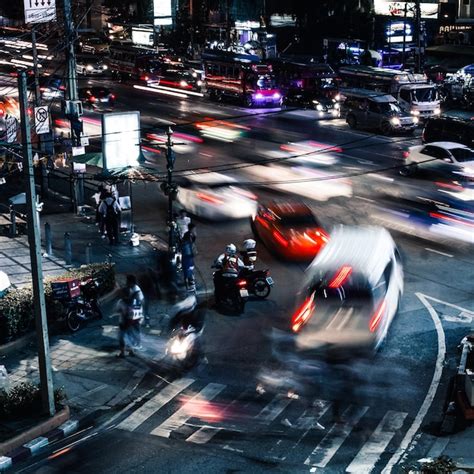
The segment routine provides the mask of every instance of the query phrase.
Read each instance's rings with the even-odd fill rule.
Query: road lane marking
[[[201,426],[201,428],[186,439],[187,442],[192,442],[196,444],[204,444],[211,440],[222,428],[207,425]]]
[[[118,425],[117,428],[129,431],[133,431],[140,425],[169,402],[180,393],[192,384],[196,380],[187,378],[178,380],[167,386],[152,398],[139,408],[133,412]]]
[[[342,425],[334,423],[326,435],[305,461],[304,464],[316,467],[324,468],[330,461],[344,442],[354,427],[369,409],[367,406],[359,407],[349,406],[344,412],[342,417],[348,421]]]
[[[438,340],[438,350],[435,368],[430,386],[422,405],[413,422],[399,446],[383,470],[381,474],[390,474],[395,466],[406,453],[409,447],[412,443],[433,401],[440,383],[443,369],[443,364],[446,354],[446,344],[444,331],[439,317],[436,311],[427,300],[427,296],[421,293],[414,293],[428,310],[435,326]]]
[[[425,247],[425,250],[438,254],[451,258],[453,258],[453,255],[433,249]]]
[[[377,202],[376,201],[371,199],[359,196],[354,196],[354,198],[365,201],[373,203]]]
[[[180,409],[175,412],[159,426],[153,430],[152,430],[150,434],[167,438],[170,437],[171,432],[179,428],[185,424],[188,419],[193,417],[193,406],[196,406],[196,411],[199,411],[199,404],[205,404],[217,396],[226,386],[215,383],[210,383],[197,394],[186,402]]]
[[[255,418],[264,423],[269,424],[273,421],[284,411],[287,406],[291,403],[292,399],[286,397],[284,398],[275,397],[269,404],[265,406]]]
[[[346,469],[346,472],[361,473],[370,473],[394,436],[402,427],[407,414],[403,412],[388,411],[368,440],[361,449],[357,455]]]

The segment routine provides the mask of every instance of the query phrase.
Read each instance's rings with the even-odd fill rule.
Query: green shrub
[[[40,414],[42,410],[41,392],[39,386],[29,382],[25,382],[17,385],[8,390],[0,389],[0,420],[9,420],[26,418]],[[63,388],[58,388],[54,390],[54,396],[56,409],[60,409],[62,403],[66,398]]]
[[[33,298],[31,285],[20,289],[11,289],[0,301],[0,344],[13,340],[31,329],[34,325]],[[115,268],[113,264],[103,263],[95,263],[97,264],[84,265],[79,268],[72,269],[67,273],[58,277],[49,277],[44,280],[44,288],[46,305],[48,320],[53,321],[57,319],[61,315],[64,310],[63,305],[59,302],[53,299],[51,287],[51,282],[62,277],[70,277],[82,279],[89,277],[92,275],[99,280],[99,295],[101,296],[114,288],[115,284]]]

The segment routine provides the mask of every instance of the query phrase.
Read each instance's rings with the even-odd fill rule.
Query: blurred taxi
[[[295,348],[302,355],[319,354],[323,353],[330,358],[365,354],[378,348],[384,341],[391,323],[398,310],[403,290],[403,269],[400,256],[396,246],[388,231],[380,227],[356,227],[342,226],[330,235],[329,242],[317,256],[306,271],[306,278],[298,298],[297,308],[292,317],[290,325],[295,337]]]
[[[236,180],[223,174],[212,172],[198,174],[189,174],[183,178],[180,184],[177,200],[186,210],[195,215],[211,220],[222,220],[247,218],[256,213],[257,205],[256,196],[249,191],[239,186]]]
[[[251,223],[253,232],[270,250],[287,259],[297,261],[306,261],[312,259],[328,241],[328,235],[310,209],[305,204],[296,202],[288,203],[273,203],[265,206],[260,205],[257,212]]]

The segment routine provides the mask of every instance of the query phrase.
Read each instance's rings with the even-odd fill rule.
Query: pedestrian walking
[[[111,192],[107,192],[105,199],[102,202],[99,207],[99,212],[102,216],[105,222],[105,225],[110,245],[117,245],[118,243],[120,223],[120,218],[121,208],[116,198],[112,194]]]
[[[117,357],[124,358],[126,349],[129,348],[129,355],[134,355],[134,350],[141,350],[141,325],[143,321],[143,315],[144,297],[141,289],[138,285],[135,275],[127,275],[126,280],[126,285],[124,289],[122,298],[119,302],[119,347],[120,351]]]
[[[96,223],[99,227],[99,231],[101,238],[105,238],[105,220],[103,216],[99,210],[100,206],[107,196],[107,192],[106,187],[102,182],[99,186],[96,194],[94,194],[94,198],[96,202]]]
[[[188,231],[184,234],[182,240],[181,245],[182,265],[183,273],[187,289],[190,291],[195,291],[194,261],[195,249],[195,242],[196,238],[195,233],[195,224],[190,223],[188,227]]]
[[[182,239],[184,235],[188,230],[191,220],[184,209],[181,209],[177,218],[176,219],[176,223],[177,225],[180,238]]]

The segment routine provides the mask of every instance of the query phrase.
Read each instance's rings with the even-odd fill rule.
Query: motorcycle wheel
[[[270,285],[268,284],[266,280],[262,278],[259,278],[254,281],[253,286],[253,291],[252,291],[256,297],[260,299],[264,299],[268,297],[270,293],[271,289]]]
[[[77,311],[78,310],[73,310],[69,311],[66,317],[66,323],[68,328],[72,333],[76,332],[80,329],[82,325],[82,321],[80,317],[78,316]]]

